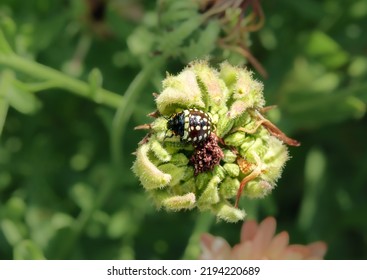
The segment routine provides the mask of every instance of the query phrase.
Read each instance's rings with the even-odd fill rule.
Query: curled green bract
[[[298,142],[287,137],[261,114],[264,110],[263,84],[253,78],[252,72],[223,62],[218,70],[211,68],[206,61],[194,61],[177,76],[169,75],[163,82],[163,90],[156,98],[157,112],[150,114],[156,118],[152,123],[139,127],[150,130],[139,146],[136,153],[136,160],[133,165],[133,170],[157,206],[172,211],[197,208],[203,211],[211,211],[220,219],[229,222],[235,222],[245,219],[245,211],[237,208],[241,194],[253,198],[262,198],[271,192],[281,174],[284,165],[288,158],[287,144],[298,146]],[[213,132],[208,144],[195,145],[180,140],[179,136],[167,137],[167,120],[174,114],[193,107],[210,114],[213,127]],[[195,165],[203,159],[212,160],[216,162],[207,168],[199,168]]]

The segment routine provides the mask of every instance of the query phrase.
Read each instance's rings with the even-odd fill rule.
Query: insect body
[[[210,116],[206,113],[200,110],[196,109],[186,109],[171,116],[168,120],[167,125],[167,129],[171,131],[173,135],[180,136],[181,141],[195,144],[203,141],[207,139],[211,132],[212,128],[212,124]]]

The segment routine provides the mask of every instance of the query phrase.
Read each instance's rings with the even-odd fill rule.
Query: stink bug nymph
[[[186,109],[182,111],[173,115],[168,119],[167,124],[167,128],[172,134],[165,137],[179,136],[181,141],[184,142],[196,144],[205,140],[209,137],[212,129],[212,122],[210,116],[206,113],[200,110],[196,109]]]

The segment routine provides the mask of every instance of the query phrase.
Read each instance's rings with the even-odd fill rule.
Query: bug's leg
[[[170,130],[167,130],[165,133],[165,135],[163,139],[163,141],[167,139],[167,138],[171,138],[176,135]]]

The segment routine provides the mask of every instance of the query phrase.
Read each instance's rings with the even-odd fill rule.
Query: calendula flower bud
[[[252,73],[245,69],[232,66],[227,63],[221,64],[219,72],[212,68],[204,61],[197,61],[192,63],[177,76],[168,76],[163,82],[163,91],[156,96],[157,112],[150,114],[156,118],[151,124],[143,125],[137,128],[149,129],[148,135],[141,141],[136,153],[137,158],[133,166],[133,170],[158,207],[163,207],[167,210],[176,211],[183,209],[191,209],[196,207],[200,210],[210,210],[220,219],[229,222],[236,222],[244,219],[246,213],[236,207],[242,194],[252,198],[260,198],[270,193],[281,174],[284,165],[288,158],[287,144],[297,146],[298,142],[285,136],[279,129],[262,115],[264,110],[263,85],[252,78]]]
[[[163,206],[165,206],[167,210],[177,211],[185,209],[189,209],[195,206],[195,194],[193,193],[187,193],[187,194],[180,196],[172,196],[167,198],[162,201]]]

